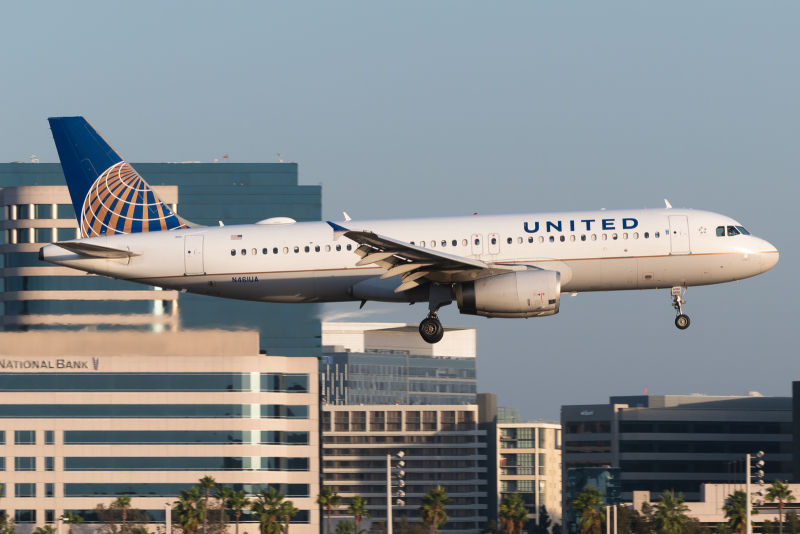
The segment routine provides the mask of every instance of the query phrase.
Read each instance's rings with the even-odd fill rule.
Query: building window
[[[381,411],[370,411],[370,431],[385,431],[385,412]]]
[[[74,207],[70,204],[57,204],[56,217],[54,218],[61,219],[75,219]]]
[[[534,480],[518,480],[517,483],[517,492],[534,492]]]
[[[545,475],[545,467],[546,469],[545,462],[545,453],[539,453],[538,464],[538,474],[541,475]]]
[[[45,523],[55,523],[55,511],[53,510],[45,510]]]
[[[36,510],[15,510],[15,522],[19,524],[20,523],[36,523]]]
[[[322,414],[322,430],[327,432],[331,431],[331,412],[325,411]]]
[[[580,421],[578,422],[567,422],[565,426],[565,434],[583,434],[606,433],[611,433],[611,425],[610,421]]]
[[[55,469],[55,458],[53,457],[46,457],[44,458],[45,462],[45,471],[54,471]]]
[[[458,411],[458,430],[475,430],[475,426],[474,413],[470,411]]]
[[[546,429],[542,428],[541,427],[538,431],[539,440],[538,441],[538,448],[542,449],[546,447],[545,433]]]
[[[36,498],[36,483],[15,483],[15,498]]]
[[[335,412],[335,422],[334,431],[341,432],[346,432],[350,430],[349,425],[349,412],[345,411]]]
[[[434,431],[438,430],[437,425],[437,411],[424,411],[422,421],[422,431]]]
[[[456,411],[443,411],[441,414],[441,431],[456,431]]]
[[[45,497],[55,497],[54,483],[45,483]]]
[[[5,463],[5,457],[0,457],[0,471],[4,471],[6,470]]]
[[[307,374],[294,374],[272,373],[266,373],[261,375],[261,391],[268,392],[303,393],[308,392],[308,384],[309,378]]]
[[[421,429],[420,412],[418,411],[410,411],[406,413],[406,431],[418,431]]]
[[[387,431],[402,431],[402,411],[390,411],[386,413],[386,419]]]
[[[45,445],[54,445],[55,443],[55,431],[45,431]]]
[[[36,457],[15,457],[15,471],[36,471]]]
[[[35,431],[15,431],[15,445],[35,445]]]
[[[5,435],[5,431],[0,431],[0,445],[4,445],[6,444]]]
[[[366,411],[355,411],[351,413],[351,431],[366,431]]]

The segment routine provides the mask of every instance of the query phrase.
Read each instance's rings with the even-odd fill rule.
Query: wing
[[[402,283],[394,292],[405,291],[421,284],[427,279],[438,282],[447,283],[472,279],[490,272],[495,274],[504,271],[502,267],[487,264],[483,261],[459,256],[421,247],[389,237],[364,230],[351,230],[329,221],[327,222],[333,229],[336,237],[344,236],[361,245],[355,251],[362,259],[356,264],[359,266],[376,264],[388,271],[380,277],[384,279],[402,275]]]

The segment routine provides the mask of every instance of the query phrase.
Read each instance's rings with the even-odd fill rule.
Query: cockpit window
[[[733,226],[728,226],[727,229],[727,235],[730,236],[734,236],[739,235],[740,232]]]
[[[740,226],[736,226],[736,227],[741,233],[742,234],[746,235],[750,235],[750,234],[744,227]]]
[[[716,228],[716,236],[720,237],[724,237],[725,235],[725,228],[724,226],[720,226]]]

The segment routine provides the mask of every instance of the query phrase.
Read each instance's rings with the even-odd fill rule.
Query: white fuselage
[[[384,220],[340,222],[350,230],[365,230],[423,247],[494,264],[524,264],[561,272],[561,292],[603,291],[697,286],[733,281],[757,275],[773,267],[778,261],[777,249],[762,239],[751,235],[727,235],[727,228],[741,226],[729,217],[705,211],[672,209],[653,209]],[[383,274],[385,269],[372,265],[358,267],[357,244],[345,237],[335,240],[332,227],[323,221],[286,224],[261,224],[212,227],[89,238],[82,241],[141,254],[127,259],[91,259],[51,245],[43,248],[43,260],[110,277],[161,287],[226,298],[270,302],[331,302],[364,299],[352,286]],[[408,301],[401,292],[394,297],[374,299]],[[725,227],[725,236],[717,236],[716,228]],[[398,278],[385,283],[398,285]]]

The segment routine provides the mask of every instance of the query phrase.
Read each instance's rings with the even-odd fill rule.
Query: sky
[[[676,330],[668,290],[564,295],[559,315],[531,320],[488,319],[459,315],[455,304],[440,310],[443,323],[477,327],[479,391],[497,392],[499,405],[518,407],[525,419],[559,419],[561,404],[606,403],[610,395],[687,393],[791,395],[791,380],[800,379],[797,264],[800,142],[800,4],[789,2],[306,2],[43,2],[5,3],[0,10],[0,161],[58,161],[46,117],[83,114],[131,162],[210,161],[228,154],[232,162],[297,161],[302,184],[323,184],[323,217],[341,221],[343,211],[357,219],[650,207],[671,205],[725,213],[780,249],[780,262],[772,271],[748,281],[688,289],[685,311],[693,321],[688,331]],[[418,322],[425,317],[425,307],[369,303],[360,313],[357,304],[326,305],[325,316],[339,320]]]

